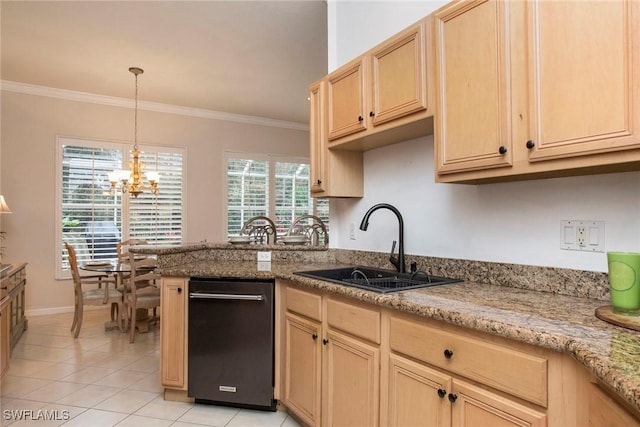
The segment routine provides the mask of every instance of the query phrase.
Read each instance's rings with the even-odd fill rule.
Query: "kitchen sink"
[[[397,291],[441,285],[458,282],[462,280],[428,275],[422,272],[408,273],[399,273],[395,271],[369,267],[355,266],[339,268],[294,272],[294,274],[320,280],[327,281],[381,293],[387,293]]]

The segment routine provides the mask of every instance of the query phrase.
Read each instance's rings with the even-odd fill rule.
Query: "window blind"
[[[286,233],[295,218],[305,215],[313,214],[313,202],[310,196],[309,175],[309,164],[297,163],[277,162],[275,176],[275,216],[279,236]]]

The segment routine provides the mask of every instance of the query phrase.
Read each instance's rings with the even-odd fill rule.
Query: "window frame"
[[[121,169],[129,169],[130,153],[134,144],[126,141],[119,141],[58,135],[56,139],[56,162],[55,197],[54,201],[55,223],[55,280],[71,279],[71,270],[62,268],[63,256],[63,235],[62,231],[63,195],[63,146],[74,146],[118,150],[122,152],[122,160]],[[162,151],[171,151],[182,154],[182,169],[181,185],[182,206],[181,213],[182,219],[181,228],[182,242],[187,234],[187,202],[186,181],[187,177],[185,165],[187,164],[187,147],[182,147],[162,145],[138,144],[141,151],[157,152]],[[122,198],[121,208],[121,240],[129,238],[130,217],[129,212],[130,205],[129,201],[130,197],[128,194]],[[162,176],[160,182],[160,192],[162,192]]]

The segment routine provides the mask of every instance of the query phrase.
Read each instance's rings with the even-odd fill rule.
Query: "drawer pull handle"
[[[313,335],[312,333],[312,338],[315,342],[316,339],[317,341],[318,335],[314,333]]]
[[[457,395],[453,393],[449,393],[448,396],[449,401],[452,403],[454,403],[457,399]]]
[[[444,352],[444,357],[448,359],[450,359],[453,355],[453,350],[447,349],[445,349]]]
[[[444,398],[446,395],[446,390],[442,389],[438,389],[437,392],[437,393],[440,398]]]

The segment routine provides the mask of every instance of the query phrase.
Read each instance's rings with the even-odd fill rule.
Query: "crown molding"
[[[295,130],[308,131],[309,127],[307,124],[252,116],[242,115],[210,110],[143,101],[138,101],[138,109],[163,113],[180,115],[200,118],[233,122]],[[135,104],[132,99],[114,97],[60,89],[5,80],[1,80],[1,90],[11,92],[62,99],[67,100],[125,108],[134,108]]]

